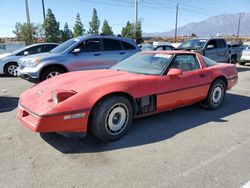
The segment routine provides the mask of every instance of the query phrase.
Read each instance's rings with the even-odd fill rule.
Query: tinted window
[[[218,64],[216,62],[208,58],[203,56],[203,58],[207,67],[208,67]]]
[[[211,45],[215,46],[213,47],[216,48],[217,48],[217,44],[216,40],[210,40],[207,45],[207,46]],[[212,48],[212,49],[213,49],[213,48]]]
[[[166,46],[165,49],[168,50],[173,50],[173,48],[169,46]]]
[[[87,40],[82,43],[77,47],[75,48],[80,48],[80,51],[83,52],[96,52],[100,51],[100,40],[98,39],[89,39],[91,40]]]
[[[104,51],[117,51],[122,50],[121,44],[120,41],[111,39],[103,39],[104,49]]]
[[[44,45],[43,48],[43,52],[49,52],[50,51],[58,45],[52,44],[48,44],[50,45]]]
[[[217,48],[225,48],[226,46],[226,42],[224,40],[220,39],[218,40],[217,41]]]
[[[134,46],[126,42],[122,42],[122,43],[124,50],[132,50],[136,49]]]
[[[199,64],[195,56],[193,55],[176,55],[176,56],[172,62],[169,68],[177,68],[182,70],[183,71],[188,71],[195,70],[200,68],[199,65]]]
[[[43,45],[39,45],[39,46],[32,47],[24,50],[17,54],[17,56],[21,56],[24,55],[25,52],[28,52],[28,55],[37,54],[38,53],[42,53],[43,51],[42,52]]]
[[[165,49],[161,46],[158,47],[154,50],[159,51],[163,50]]]

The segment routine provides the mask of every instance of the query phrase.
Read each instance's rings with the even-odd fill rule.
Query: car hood
[[[32,59],[40,59],[40,61],[48,60],[60,57],[63,57],[63,55],[59,53],[39,53],[41,54],[28,55],[30,56],[22,57],[20,60],[21,62],[28,61]]]
[[[136,74],[126,72],[107,69],[103,70],[81,71],[63,74],[45,81],[28,90],[21,95],[20,100],[20,104],[29,110],[39,115],[48,114],[53,110],[53,112],[60,112],[60,106],[67,111],[75,110],[74,107],[78,105],[72,105],[70,102],[68,106],[64,104],[67,103],[67,100],[61,103],[57,104],[53,104],[51,100],[51,95],[52,91],[59,90],[76,91],[79,98],[81,94],[81,98],[85,99],[92,95],[97,93],[102,90],[102,92],[105,90],[111,90],[115,87],[119,87],[119,91],[125,91],[131,89],[131,87],[142,87],[142,91],[145,87],[145,85],[137,85],[136,82],[156,76],[152,76]]]
[[[13,54],[11,53],[2,53],[4,54],[0,54],[0,60],[9,56]]]

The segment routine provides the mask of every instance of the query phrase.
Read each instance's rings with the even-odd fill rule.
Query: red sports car
[[[229,64],[217,63],[194,52],[180,51],[156,51],[154,52],[142,52],[130,57],[109,69],[73,72],[61,75],[43,82],[27,90],[21,95],[17,112],[17,117],[20,122],[35,132],[77,132],[85,133],[89,130],[97,137],[104,140],[115,140],[121,138],[126,132],[132,123],[134,118],[153,114],[201,102],[206,107],[210,109],[216,109],[220,107],[223,101],[226,91],[231,88],[236,84],[238,79],[237,72],[235,65]]]

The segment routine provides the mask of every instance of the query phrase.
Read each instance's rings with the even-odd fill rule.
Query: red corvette
[[[234,86],[238,80],[237,71],[235,65],[229,64],[217,63],[194,52],[178,51],[156,51],[154,52],[145,52],[139,53],[106,70],[97,70],[73,72],[61,75],[43,82],[27,90],[21,95],[17,112],[17,117],[20,122],[35,132],[80,132],[85,133],[89,130],[97,137],[104,140],[115,140],[121,138],[126,132],[132,123],[134,118],[153,114],[201,102],[206,107],[210,109],[216,109],[220,107],[223,101],[226,91]]]

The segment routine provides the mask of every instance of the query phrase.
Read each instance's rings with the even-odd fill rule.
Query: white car
[[[247,64],[245,63],[250,63],[250,46],[246,46],[248,45],[244,46],[244,49],[242,53],[241,60],[240,58],[240,63],[238,64],[243,65]]]
[[[55,43],[38,43],[40,44],[35,44],[27,46],[23,48],[17,50],[11,53],[5,53],[0,55],[0,74],[6,74],[10,76],[14,76],[17,68],[19,59],[23,57],[24,56],[40,53],[48,52],[57,46],[59,45]]]

